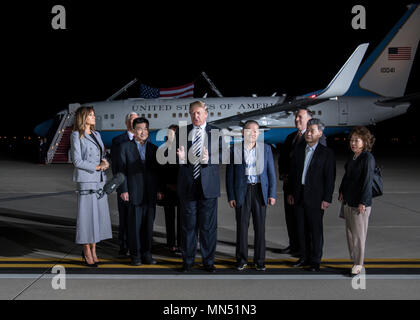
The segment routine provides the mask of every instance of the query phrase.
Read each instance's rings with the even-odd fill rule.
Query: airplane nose
[[[52,126],[54,122],[54,119],[49,119],[37,125],[34,129],[34,133],[39,136],[44,137],[45,137]]]

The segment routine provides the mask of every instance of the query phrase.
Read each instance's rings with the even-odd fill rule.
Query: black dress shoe
[[[315,272],[320,272],[320,264],[312,264],[308,269],[308,271]]]
[[[187,273],[192,271],[192,265],[184,264],[181,270],[183,273]]]
[[[216,267],[213,265],[206,265],[208,266],[204,266],[204,267],[207,272],[214,273],[216,272]]]
[[[142,259],[143,264],[150,265],[156,265],[157,263],[157,261],[152,258],[145,258],[147,259]]]
[[[118,255],[121,256],[127,256],[128,252],[128,249],[126,248],[122,248],[121,250],[120,248]]]
[[[131,265],[136,266],[140,266],[142,264],[140,260],[136,259],[132,259],[131,264]]]
[[[257,263],[256,268],[256,270],[259,271],[265,271],[266,269],[265,265],[258,265]]]
[[[239,271],[243,271],[247,266],[247,264],[245,263],[238,263],[236,269]]]
[[[305,259],[301,258],[294,264],[293,263],[293,267],[302,267],[309,266],[309,264]]]

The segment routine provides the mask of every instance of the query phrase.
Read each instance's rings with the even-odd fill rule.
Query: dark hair
[[[316,125],[318,126],[318,130],[320,131],[324,131],[325,127],[325,125],[321,120],[316,118],[314,118],[310,119],[307,123],[307,127],[308,127],[312,125]]]
[[[311,118],[313,117],[314,113],[315,112],[313,112],[307,108],[301,107],[299,107],[298,110],[296,110],[294,114],[295,114],[295,117],[299,111],[302,110],[306,111],[307,115]]]
[[[252,124],[256,124],[258,127],[259,129],[259,123],[257,121],[253,120],[247,120],[244,125],[243,127],[244,129],[248,126],[246,125]]]
[[[175,124],[172,124],[167,128],[172,130],[176,132],[177,132],[179,128],[179,126]]]
[[[349,135],[349,140],[351,139],[353,135],[356,135],[361,138],[364,144],[364,150],[369,152],[371,151],[376,139],[375,138],[367,128],[363,126],[355,126],[351,131]]]
[[[149,122],[146,118],[140,117],[133,120],[133,129],[135,129],[135,126],[138,124],[145,123],[147,124],[147,128],[149,128]]]

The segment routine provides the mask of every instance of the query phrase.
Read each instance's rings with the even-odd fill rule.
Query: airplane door
[[[341,125],[347,125],[348,121],[348,103],[346,102],[339,102],[338,105],[338,124]]]

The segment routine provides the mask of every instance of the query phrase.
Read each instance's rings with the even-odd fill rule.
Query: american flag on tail
[[[392,47],[388,48],[388,60],[410,60],[411,58],[411,47]]]
[[[140,86],[140,97],[145,99],[164,98],[192,98],[194,93],[194,82],[192,82],[182,86],[167,88],[156,88],[152,87],[142,84]]]

